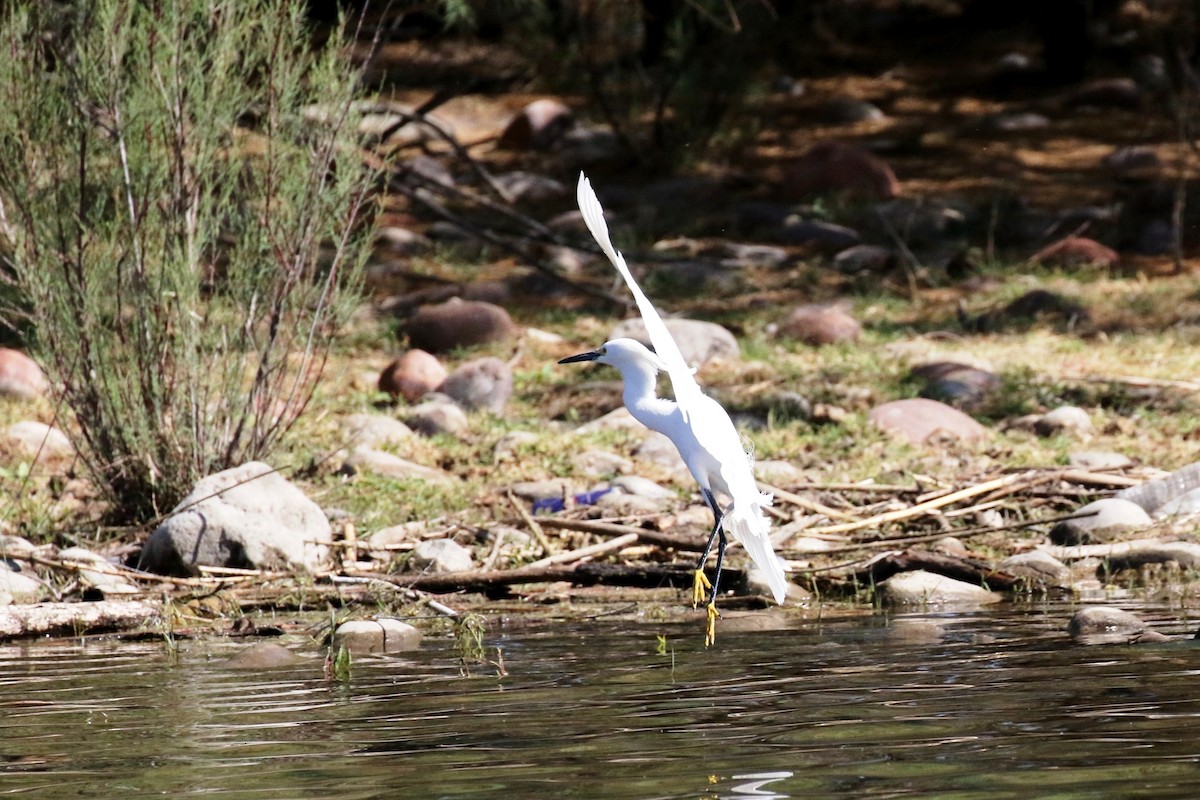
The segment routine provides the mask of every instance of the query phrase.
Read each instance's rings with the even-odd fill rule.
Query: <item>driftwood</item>
[[[392,575],[356,572],[351,575],[376,579],[401,587],[436,593],[467,591],[487,593],[507,588],[513,585],[565,581],[582,586],[603,585],[646,588],[672,587],[677,588],[692,588],[695,567],[687,564],[639,564],[629,565],[583,562],[571,565],[528,566],[509,570],[476,570],[459,572]],[[728,569],[723,572],[734,582],[738,579],[737,570]]]
[[[158,606],[143,602],[131,601],[103,601],[99,602],[57,603],[0,606],[0,639],[40,636],[52,634],[79,634],[106,631],[128,630],[160,624],[162,620],[161,610]]]

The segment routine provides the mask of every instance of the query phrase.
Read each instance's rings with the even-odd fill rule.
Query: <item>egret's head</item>
[[[589,361],[610,365],[622,370],[627,367],[635,367],[646,364],[656,371],[667,371],[666,365],[657,355],[638,341],[628,338],[618,338],[607,342],[597,350],[583,353],[559,360],[560,364]]]

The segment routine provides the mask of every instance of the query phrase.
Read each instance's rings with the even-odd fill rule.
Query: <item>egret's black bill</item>
[[[562,359],[557,363],[564,364],[587,361],[595,361],[600,355],[599,351],[590,351],[588,352],[582,353]]]

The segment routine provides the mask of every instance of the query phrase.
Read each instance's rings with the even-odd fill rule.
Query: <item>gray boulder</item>
[[[1050,539],[1055,545],[1074,545],[1100,543],[1112,540],[1123,533],[1148,527],[1152,524],[1152,519],[1141,507],[1129,501],[1114,497],[1098,500],[1080,507],[1075,513],[1080,516],[1060,522],[1050,531]]]
[[[259,569],[284,569],[317,570],[325,559],[331,535],[329,522],[320,508],[293,484],[264,463],[255,461],[217,473],[200,480],[166,520],[155,529],[145,545],[140,564],[141,568],[162,574],[189,575],[197,573],[200,566],[212,566]]]
[[[487,410],[497,414],[502,412],[513,391],[513,375],[511,367],[504,361],[495,357],[485,357],[462,364],[449,375],[441,386],[441,391],[467,410]]]

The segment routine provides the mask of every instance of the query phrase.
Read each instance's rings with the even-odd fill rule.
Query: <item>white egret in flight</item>
[[[714,525],[694,576],[693,606],[703,601],[705,590],[711,590],[707,607],[706,645],[713,644],[718,613],[715,605],[727,543],[726,531],[746,549],[755,564],[763,571],[778,603],[783,603],[787,582],[781,562],[775,554],[769,536],[769,523],[762,509],[772,504],[772,496],[760,492],[753,476],[751,459],[743,448],[742,441],[725,409],[701,390],[659,314],[634,280],[621,254],[612,245],[601,206],[587,178],[581,173],[578,188],[578,202],[589,231],[629,286],[639,308],[655,353],[633,339],[619,338],[607,342],[597,350],[561,359],[560,364],[589,361],[615,366],[623,376],[623,403],[640,423],[667,436],[675,444],[686,466],[699,484],[703,496],[714,515]],[[668,372],[676,400],[656,397],[657,372]],[[717,561],[714,579],[710,583],[703,569],[716,542]],[[730,502],[722,508],[717,496],[729,498]]]

